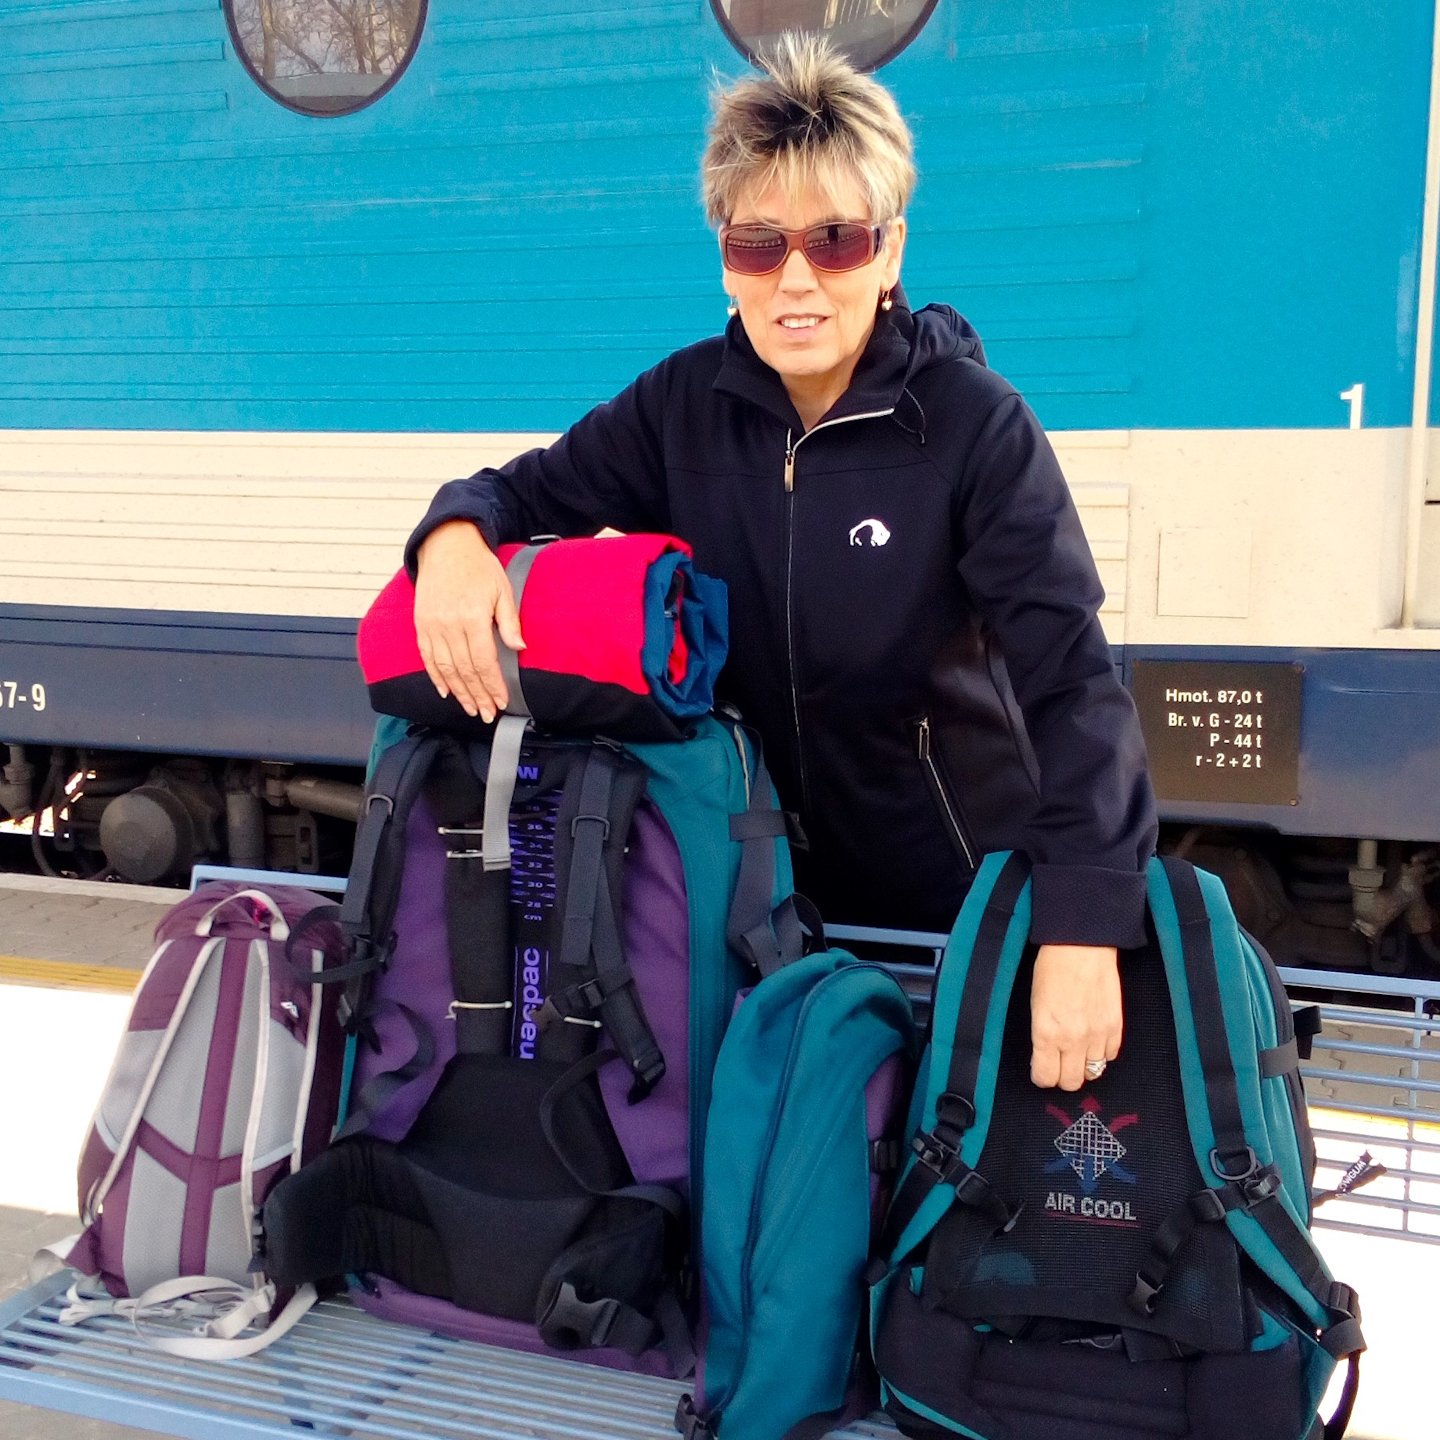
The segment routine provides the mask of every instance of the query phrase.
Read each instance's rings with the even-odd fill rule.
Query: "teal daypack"
[[[1029,1081],[1030,891],[1027,861],[1003,854],[986,857],[950,939],[938,978],[931,1037],[912,1111],[913,1143],[873,1268],[872,1345],[887,1408],[905,1434],[933,1440],[1159,1440],[1337,1440],[1348,1424],[1363,1346],[1354,1292],[1333,1280],[1309,1232],[1314,1156],[1299,1078],[1300,1043],[1285,992],[1269,957],[1238,927],[1221,881],[1175,858],[1152,860],[1148,874],[1150,942],[1121,956],[1126,1035],[1120,1056],[1077,1094],[1038,1089]],[[1340,1359],[1350,1362],[1345,1393],[1329,1426],[1316,1414]]]
[[[701,1267],[707,1340],[695,1400],[685,1396],[676,1423],[686,1440],[718,1435],[730,1440],[792,1440],[825,1434],[835,1423],[873,1404],[854,1366],[865,1304],[864,1274],[883,1201],[883,1178],[897,1170],[903,1112],[916,1046],[911,1004],[893,975],[835,949],[797,960],[767,976],[741,1004],[724,1040],[716,1067],[705,1157],[705,1233]]]

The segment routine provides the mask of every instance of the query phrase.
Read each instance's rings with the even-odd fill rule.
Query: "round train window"
[[[872,70],[894,58],[911,43],[927,21],[937,0],[711,0],[713,9],[733,43],[749,58],[767,52],[786,30],[825,35],[859,69]]]
[[[270,95],[288,107],[314,116],[351,113],[374,101],[398,79],[414,53],[425,18],[426,0],[224,0],[225,13],[238,51],[250,73]]]

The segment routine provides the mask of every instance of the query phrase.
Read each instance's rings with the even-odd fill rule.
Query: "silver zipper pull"
[[[918,734],[918,757],[922,760],[929,760],[930,746],[930,723],[928,717],[923,717],[920,722]]]
[[[790,442],[790,438],[787,433],[787,446],[784,471],[784,488],[787,493],[793,492],[794,486],[794,447]]]

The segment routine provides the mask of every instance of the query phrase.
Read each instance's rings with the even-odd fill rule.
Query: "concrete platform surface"
[[[23,1287],[32,1251],[74,1231],[74,1163],[128,1011],[129,997],[121,993],[9,983],[0,971],[0,1297]],[[1360,1398],[1350,1435],[1356,1440],[1436,1440],[1440,1435],[1440,1387],[1437,1382],[1435,1305],[1440,1304],[1440,1246],[1322,1229],[1320,1239],[1335,1272],[1361,1292],[1370,1351],[1365,1357]],[[140,968],[150,953],[149,932],[174,891],[93,896],[11,885],[0,875],[0,955],[23,955],[16,936],[36,938],[25,946],[35,958]],[[0,1402],[0,1440],[139,1440],[141,1431]],[[11,930],[11,922],[28,914],[29,931]],[[1262,1436],[1236,1436],[1234,1440],[1271,1440]],[[1377,1125],[1377,1144],[1388,1138]]]
[[[158,920],[183,892],[165,888],[60,880],[38,877],[0,874],[0,958],[67,962],[142,969],[154,948],[153,933]]]

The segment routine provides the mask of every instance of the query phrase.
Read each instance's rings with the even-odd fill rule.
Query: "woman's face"
[[[757,355],[780,375],[806,427],[815,424],[848,387],[856,365],[872,331],[881,294],[897,284],[905,234],[904,219],[890,222],[883,243],[873,260],[851,271],[829,272],[814,268],[798,249],[791,250],[780,269],[756,277],[725,269],[724,285],[737,303],[742,324]],[[813,194],[791,201],[779,186],[744,194],[730,222],[735,225],[759,223],[794,232],[835,220],[872,222],[859,185],[851,178],[839,177],[830,195]]]

